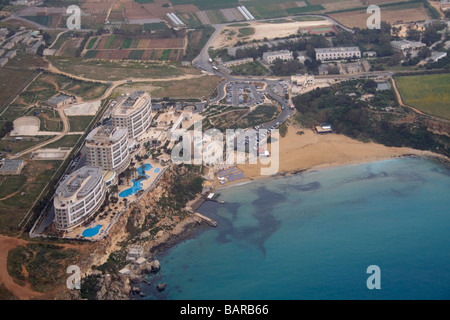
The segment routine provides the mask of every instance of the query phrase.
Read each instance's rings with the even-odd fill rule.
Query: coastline
[[[235,166],[246,174],[246,179],[237,180],[221,185],[215,180],[214,190],[219,191],[234,186],[247,184],[258,180],[291,175],[310,171],[343,166],[368,163],[398,158],[414,156],[434,158],[449,163],[450,159],[446,156],[428,151],[414,149],[406,147],[389,147],[371,142],[372,143],[364,143],[339,134],[319,135],[312,132],[312,130],[302,130],[306,133],[302,135],[296,135],[296,128],[289,126],[287,136],[280,139],[280,150],[279,169],[277,173],[273,175],[261,175],[261,168],[266,167],[259,163],[253,165],[247,164],[239,164]]]
[[[308,162],[304,161],[283,163],[281,160],[278,174],[267,176],[259,175],[261,165],[236,165],[245,173],[248,178],[227,183],[223,185],[214,184],[213,193],[230,187],[247,184],[264,179],[284,177],[327,168],[374,162],[405,157],[425,157],[438,159],[446,163],[450,163],[447,157],[427,151],[404,148],[386,147],[382,145],[371,143],[363,143],[341,135],[316,136],[313,132],[302,135],[297,135],[294,127],[289,127],[287,138],[288,144],[282,137],[280,145],[280,159],[286,159],[286,152],[294,160],[296,154],[301,153],[300,158],[312,156],[313,161]],[[208,200],[200,193],[196,198],[188,202],[185,208],[190,214],[176,223],[171,231],[165,231],[154,239],[143,243],[148,260],[159,259],[169,253],[171,249],[187,240],[193,239],[203,232],[212,227],[203,220],[193,214]],[[153,290],[161,276],[155,275],[148,282],[145,277],[138,277],[140,285],[147,286]],[[334,157],[313,157],[325,149],[332,150],[332,148],[339,148],[342,153]],[[151,295],[159,299],[164,299],[164,292]],[[130,292],[130,300],[143,298]],[[351,150],[353,152],[346,152],[346,148]],[[312,144],[311,138],[316,139]]]

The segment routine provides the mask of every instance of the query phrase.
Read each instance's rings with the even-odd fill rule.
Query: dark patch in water
[[[292,189],[303,192],[315,190],[316,190],[322,187],[321,186],[320,182],[316,181],[314,182],[313,182],[301,185],[285,185],[280,188],[283,188],[284,190],[288,189]]]
[[[265,256],[265,250],[264,243],[271,235],[279,229],[281,222],[272,214],[274,206],[286,200],[285,195],[267,190],[266,187],[259,187],[256,191],[259,198],[251,203],[255,208],[252,215],[258,222],[256,226],[252,226],[234,227],[232,221],[236,220],[238,213],[239,203],[228,202],[224,204],[204,205],[201,208],[205,215],[215,220],[218,224],[216,241],[219,243],[226,243],[231,241],[230,237],[240,240],[246,241],[260,249]],[[231,213],[231,217],[223,217],[217,213],[218,206],[223,206]]]
[[[382,178],[387,177],[390,175],[386,172],[383,171],[379,173],[374,173],[370,172],[366,175],[365,176],[361,176],[354,178],[347,179],[342,182],[344,183],[349,183],[361,181],[370,180],[378,178]]]
[[[436,173],[448,176],[450,176],[450,170],[446,168],[435,167],[431,169],[431,171]]]
[[[402,192],[398,190],[394,189],[391,188],[391,194],[397,197],[404,198],[407,196]]]

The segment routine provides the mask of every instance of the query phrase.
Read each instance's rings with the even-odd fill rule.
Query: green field
[[[244,64],[238,66],[230,67],[232,71],[232,75],[246,75],[259,76],[268,74],[270,72],[264,66],[257,61],[252,62]]]
[[[91,49],[97,40],[97,37],[93,37],[95,38],[91,38],[87,46],[87,49]]]
[[[143,30],[147,31],[156,30],[164,29],[168,29],[167,25],[163,23],[145,23],[143,26]]]
[[[40,15],[42,16],[23,16],[23,18],[24,18],[31,21],[35,22],[44,26],[48,26],[51,24],[52,18],[51,16],[46,16]]]
[[[122,49],[126,49],[130,48],[131,44],[133,39],[129,38],[125,38],[123,41],[121,49],[122,47]]]
[[[116,37],[116,35],[113,35],[109,36],[106,43],[104,47],[104,49],[111,49],[112,44],[113,44]]]
[[[73,148],[81,137],[81,135],[65,135],[65,136],[58,140],[52,143],[47,145],[46,148],[53,148],[68,147]]]
[[[131,60],[118,62],[89,60],[74,58],[49,56],[48,59],[59,69],[66,72],[91,79],[111,81],[118,80],[124,80],[130,78],[164,78],[181,76],[185,74],[193,74],[197,75],[201,72],[191,67],[181,67],[179,63],[170,63],[166,62],[165,64],[149,62],[135,62]]]
[[[255,33],[255,29],[251,27],[243,27],[238,30],[239,32],[238,37],[244,37],[252,35]]]
[[[70,128],[70,132],[84,132],[91,122],[94,117],[92,116],[68,116]]]
[[[85,57],[85,58],[89,59],[91,58],[95,58],[98,53],[98,50],[88,50],[87,52],[86,50]]]
[[[193,4],[197,6],[200,10],[215,9],[226,8],[237,7],[239,4],[238,0],[213,0],[215,1],[207,0],[171,0],[171,3],[174,5]]]
[[[160,60],[165,61],[169,60],[170,55],[172,51],[171,49],[165,49],[165,51],[164,49],[160,58]]]
[[[132,50],[129,55],[128,58],[128,59],[139,60],[141,59],[144,52],[144,50]]]
[[[450,120],[450,74],[440,74],[436,75],[408,76],[395,78],[405,104],[412,106],[428,114]]]

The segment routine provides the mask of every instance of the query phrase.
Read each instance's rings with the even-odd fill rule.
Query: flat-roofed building
[[[273,63],[275,60],[280,59],[284,61],[288,61],[293,60],[293,55],[292,51],[285,50],[282,50],[278,51],[272,51],[263,53],[263,57],[262,57],[265,62],[269,64]]]
[[[393,49],[398,51],[413,50],[417,50],[421,48],[426,46],[427,45],[421,42],[408,40],[400,40],[398,41],[391,41],[391,45]]]
[[[22,160],[6,159],[3,164],[3,165],[0,169],[0,175],[16,175],[20,174],[21,171],[25,164],[26,163]]]
[[[76,101],[77,100],[73,97],[63,94],[58,94],[54,96],[47,100],[47,103],[49,106],[58,108],[72,103]]]
[[[57,189],[54,197],[55,219],[56,228],[59,230],[68,231],[80,225],[94,214],[102,204],[105,198],[105,184],[103,178],[102,170],[100,167],[84,166],[71,174],[63,181]]]
[[[121,128],[110,126],[99,126],[91,131],[86,138],[86,156],[87,164],[91,166],[98,166],[107,171],[114,171],[118,174],[126,169],[130,162],[130,158],[128,144],[128,132],[125,128]]]
[[[361,58],[361,52],[359,48],[360,47],[337,47],[333,48],[319,48],[315,49],[316,53],[316,60],[322,60],[320,61],[329,60],[345,59],[352,58]]]
[[[242,65],[243,64],[250,63],[254,61],[253,58],[244,58],[242,59],[232,60],[225,62],[223,62],[223,65],[228,68],[230,67]]]
[[[135,139],[143,133],[150,127],[152,107],[150,94],[144,91],[135,91],[125,99],[118,103],[118,105],[112,110],[112,122],[115,127],[124,128],[128,129],[128,137],[131,139]]]

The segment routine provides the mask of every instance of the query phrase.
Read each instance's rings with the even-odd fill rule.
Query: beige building
[[[391,41],[391,45],[393,49],[398,51],[413,50],[417,50],[421,48],[426,46],[427,45],[421,42],[406,40],[400,40],[398,41]]]
[[[337,47],[333,48],[319,48],[315,49],[316,53],[316,60],[322,60],[320,61],[329,60],[345,59],[352,58],[361,58],[361,52],[359,48],[360,47]]]
[[[263,53],[263,57],[262,58],[266,63],[270,64],[274,62],[275,60],[280,59],[284,61],[294,60],[293,59],[293,54],[291,51],[285,50],[281,50],[279,51],[275,51],[267,52]]]
[[[228,61],[223,63],[223,66],[227,67],[227,68],[236,66],[244,64],[253,62],[254,61],[253,58],[242,58],[244,59],[240,59]]]
[[[118,103],[112,112],[112,122],[115,127],[126,128],[128,132],[128,137],[131,139],[135,139],[146,131],[150,126],[152,117],[151,114],[152,110],[151,97],[147,92],[141,91],[135,91],[125,99]]]
[[[105,198],[105,184],[103,178],[101,167],[84,166],[71,174],[65,179],[57,189],[54,197],[55,219],[56,228],[59,230],[68,231],[80,225],[94,214],[101,206]]]
[[[99,126],[90,132],[86,139],[86,157],[88,165],[101,167],[104,171],[114,171],[118,174],[126,169],[129,164],[130,160],[128,145],[128,131],[124,128],[118,128],[110,126]]]

